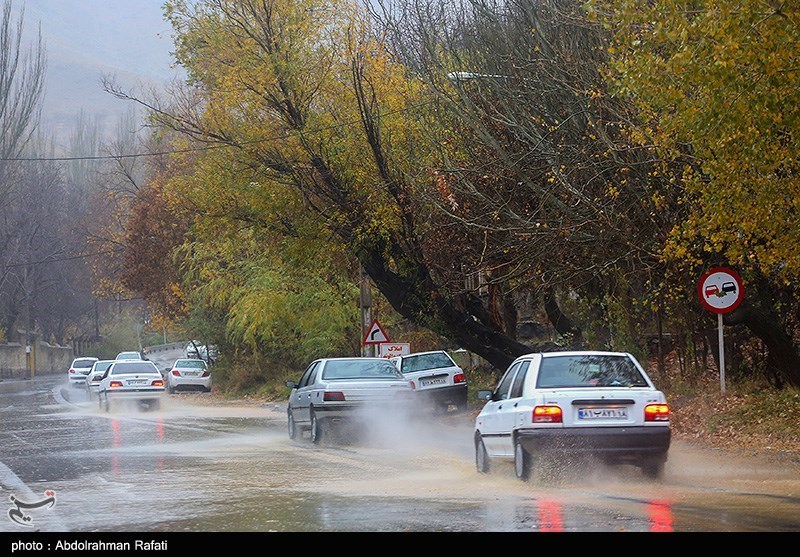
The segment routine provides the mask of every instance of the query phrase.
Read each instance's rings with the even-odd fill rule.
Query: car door
[[[521,422],[518,418],[520,412],[527,412],[529,407],[522,408],[521,404],[523,400],[523,388],[526,377],[531,364],[530,360],[524,360],[519,363],[506,399],[497,409],[496,422],[497,432],[498,452],[506,456],[512,456],[514,453],[513,440],[513,433],[517,424]]]
[[[482,411],[483,421],[481,428],[481,434],[488,453],[492,456],[499,456],[506,455],[506,447],[510,444],[510,431],[503,431],[501,413],[508,408],[508,398],[515,374],[520,366],[520,362],[514,362],[506,371],[492,394],[492,399],[487,402]],[[509,439],[503,439],[503,437],[509,437]]]
[[[319,360],[311,363],[302,376],[296,387],[292,393],[290,401],[290,407],[293,413],[293,417],[296,423],[304,423],[310,421],[309,409],[311,398],[311,385],[313,385],[313,377],[317,368],[319,367]]]

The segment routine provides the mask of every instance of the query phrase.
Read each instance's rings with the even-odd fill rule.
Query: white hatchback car
[[[73,360],[68,371],[68,376],[69,384],[72,386],[84,387],[85,385],[87,375],[98,358],[94,357],[80,357]]]
[[[478,397],[487,402],[475,420],[474,439],[476,468],[481,473],[489,472],[491,459],[513,459],[516,477],[527,481],[532,472],[547,464],[564,463],[573,458],[589,456],[610,464],[634,463],[649,478],[662,476],[670,444],[670,410],[664,394],[656,388],[638,361],[629,353],[592,351],[534,353],[518,357],[506,371],[494,391],[479,391]]]
[[[439,350],[396,356],[391,359],[406,379],[412,380],[416,395],[425,399],[428,407],[440,412],[447,412],[452,407],[462,411],[467,409],[468,387],[465,373],[444,350]]]

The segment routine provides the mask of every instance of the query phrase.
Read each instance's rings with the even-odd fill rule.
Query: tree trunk
[[[500,371],[506,369],[517,356],[536,351],[543,347],[533,347],[519,342],[490,325],[490,319],[485,310],[474,311],[474,307],[462,309],[455,299],[447,297],[435,287],[420,256],[403,257],[402,268],[406,271],[401,275],[393,271],[385,254],[392,253],[396,261],[400,256],[398,250],[386,250],[379,246],[371,246],[365,252],[365,247],[361,246],[360,258],[362,265],[376,286],[400,315],[457,342],[464,348],[479,355]]]
[[[755,285],[749,289],[743,302],[736,310],[724,316],[725,325],[744,324],[758,338],[763,341],[768,350],[767,362],[768,372],[773,372],[781,388],[784,383],[800,389],[800,355],[797,346],[792,338],[787,332],[775,310],[773,301],[769,295],[768,284]]]

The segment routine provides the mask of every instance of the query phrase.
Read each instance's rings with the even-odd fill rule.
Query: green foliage
[[[800,235],[797,223],[800,147],[795,136],[800,126],[800,44],[797,40],[800,22],[800,7],[797,3],[749,0],[733,3],[723,0],[672,0],[664,2],[627,1],[608,3],[607,23],[615,29],[612,70],[618,93],[636,101],[648,125],[641,127],[642,140],[657,145],[663,157],[685,160],[683,180],[692,211],[687,221],[677,225],[665,255],[671,259],[698,261],[710,254],[721,254],[730,264],[758,269],[761,273],[787,279],[800,276],[800,257],[796,248]],[[606,2],[591,2],[596,7]]]
[[[101,329],[102,342],[97,346],[95,355],[101,359],[112,359],[121,351],[139,350],[139,336],[137,336],[137,326],[142,326],[141,310],[133,310],[114,314],[105,320]],[[151,344],[142,339],[142,346]]]

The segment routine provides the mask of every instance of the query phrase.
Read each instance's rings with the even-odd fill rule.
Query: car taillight
[[[69,373],[72,374],[76,373],[75,372],[75,370],[73,369],[69,369]]]
[[[664,421],[669,421],[670,410],[668,404],[648,404],[644,410],[644,416],[645,422]]]
[[[416,389],[416,385],[414,381],[413,380],[408,382],[412,390],[414,390]]]
[[[455,375],[453,379],[454,383],[464,383],[466,382],[466,378],[465,374],[461,373]]]
[[[154,380],[151,382],[151,386],[163,387],[163,381],[161,380]]]
[[[558,406],[537,406],[533,409],[532,418],[533,423],[562,423],[562,409]]]
[[[109,383],[109,387],[111,388],[115,388],[122,387],[123,385],[121,381],[112,381]]]
[[[209,372],[208,370],[203,372],[202,377],[208,377],[210,374],[210,370]]]
[[[181,376],[180,372],[176,369],[174,369],[170,371],[173,376],[179,377]]]
[[[345,396],[343,392],[328,392],[326,391],[323,396],[323,401],[345,401]]]

